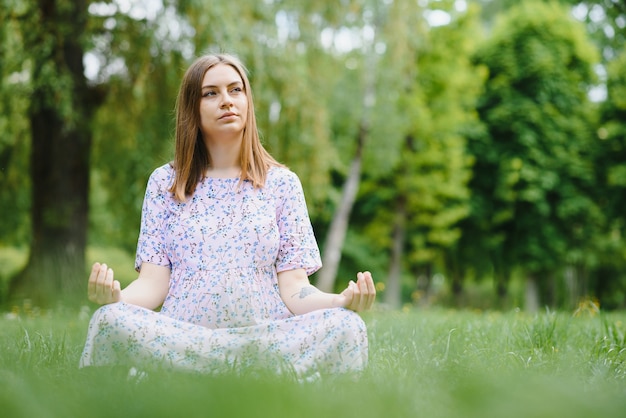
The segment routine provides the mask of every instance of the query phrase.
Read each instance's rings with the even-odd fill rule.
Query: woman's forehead
[[[243,83],[243,79],[237,70],[233,66],[224,63],[220,63],[208,69],[205,73],[202,82],[202,88],[207,87],[225,85],[229,85],[237,83]]]

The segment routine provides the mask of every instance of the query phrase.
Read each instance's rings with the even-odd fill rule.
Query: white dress
[[[192,198],[186,203],[178,203],[167,190],[174,180],[174,169],[169,165],[164,165],[153,172],[149,180],[144,201],[135,268],[147,262],[172,268],[169,292],[159,313],[122,302],[100,307],[94,314],[89,325],[87,340],[80,362],[81,366],[120,364],[147,364],[203,372],[219,372],[248,367],[260,367],[279,372],[290,372],[301,378],[322,374],[331,374],[362,370],[366,366],[368,354],[367,330],[359,314],[342,308],[320,310],[302,315],[294,315],[289,311],[279,295],[276,272],[302,268],[310,275],[321,267],[319,252],[308,215],[302,187],[297,176],[286,168],[271,168],[264,189],[255,189],[248,180],[240,184],[238,179],[207,178],[200,182]]]

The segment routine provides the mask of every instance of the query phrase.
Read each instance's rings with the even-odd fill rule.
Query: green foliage
[[[626,37],[626,26],[624,22],[626,18],[626,5],[622,2],[618,0],[566,0],[563,2],[572,4],[576,10],[576,15],[585,20],[587,30],[596,43],[604,61],[608,62],[612,61],[623,47]]]
[[[169,0],[148,15],[114,1],[90,3],[86,29],[79,38],[98,70],[89,81],[90,91],[103,101],[90,127],[94,141],[91,155],[89,243],[94,246],[115,246],[125,255],[134,253],[145,184],[152,169],[172,159],[174,101],[182,73],[192,59],[203,52],[222,50],[239,54],[249,68],[254,91],[257,117],[264,143],[273,154],[301,176],[319,242],[323,242],[362,128],[368,133],[363,156],[363,182],[342,258],[341,278],[352,277],[354,270],[369,268],[384,282],[396,227],[404,229],[402,262],[405,297],[415,288],[415,275],[436,272],[451,280],[493,277],[498,287],[506,287],[513,272],[532,273],[543,279],[543,292],[565,295],[563,269],[577,272],[570,303],[587,291],[601,297],[603,306],[622,307],[626,296],[623,194],[626,183],[624,109],[624,7],[614,0],[574,1],[470,1],[465,11],[455,1],[385,2],[366,0],[300,2],[243,0],[208,4],[198,0]],[[38,105],[27,99],[34,88],[49,94],[68,128],[81,120],[68,93],[75,81],[46,63],[34,64],[55,49],[55,38],[37,39],[38,16],[31,1],[5,1],[0,9],[0,187],[0,246],[28,246],[31,231],[29,161],[31,138],[28,111]],[[600,121],[596,121],[596,106],[587,99],[589,88],[600,83],[592,68],[601,58],[607,65],[607,101],[601,104]],[[434,10],[449,12],[450,23],[431,28],[424,17]],[[75,26],[45,21],[60,37],[72,32]],[[585,25],[574,21],[564,3],[576,6],[576,16],[586,15]],[[469,59],[481,39],[488,38],[474,62]],[[115,269],[128,278],[134,276],[131,265]],[[74,3],[65,0],[58,3],[61,13]]]
[[[135,417],[206,416],[208,410],[212,416],[268,416],[285,417],[356,416],[369,417],[394,416],[503,417],[553,416],[584,417],[590,416],[621,417],[626,406],[626,348],[624,341],[626,318],[623,313],[574,317],[565,313],[545,313],[533,316],[517,312],[503,314],[438,310],[379,312],[365,315],[370,341],[370,365],[359,379],[340,376],[310,383],[297,383],[288,378],[263,374],[207,376],[150,369],[143,378],[129,378],[128,366],[77,369],[91,309],[43,311],[24,304],[0,318],[0,380],[4,389],[0,395],[0,408],[11,417],[49,416],[71,416],[94,417],[120,415]]]
[[[0,246],[0,301],[5,300],[9,289],[9,282],[12,277],[24,268],[27,260],[28,252],[23,249],[17,248]]]
[[[24,265],[27,259],[27,252],[24,248],[10,247],[0,247],[0,277],[4,278],[9,277],[14,273],[21,269]]]
[[[396,56],[402,57],[397,69],[385,69],[389,78],[399,84],[400,95],[385,94],[396,99],[393,104],[384,103],[401,122],[391,124],[400,140],[391,139],[385,146],[395,152],[396,158],[386,158],[386,167],[367,170],[357,214],[368,220],[365,231],[370,240],[380,248],[390,251],[397,236],[392,232],[399,229],[406,232],[402,245],[404,254],[401,262],[406,271],[415,272],[421,265],[442,264],[443,250],[455,244],[461,234],[457,223],[468,215],[470,166],[471,162],[466,153],[464,134],[478,124],[474,107],[484,79],[485,71],[471,64],[470,59],[480,35],[474,10],[456,18],[447,26],[427,29],[424,22],[415,22],[409,10],[401,9],[394,12],[405,20],[394,19],[389,22],[389,49],[381,62],[396,62]],[[402,33],[403,27],[421,30],[418,42],[408,34],[408,44],[400,44],[397,31]],[[395,71],[403,71],[411,77],[407,78]],[[378,138],[382,145],[387,136]]]
[[[517,266],[546,282],[550,272],[560,269],[564,263],[583,264],[592,262],[586,256],[603,216],[590,193],[595,183],[594,170],[589,154],[593,147],[594,108],[587,97],[588,91],[595,81],[593,66],[597,61],[596,53],[580,24],[572,20],[568,11],[555,3],[525,2],[504,15],[490,38],[477,55],[477,62],[489,67],[489,78],[479,108],[481,118],[488,127],[488,133],[471,138],[470,150],[476,161],[471,187],[473,194],[472,228],[498,238],[484,244],[487,257],[491,254],[492,262]],[[502,260],[492,260],[496,254]]]
[[[609,306],[622,306],[626,297],[626,282],[623,274],[626,257],[626,243],[624,239],[626,220],[623,212],[624,198],[626,166],[623,161],[626,154],[626,104],[624,100],[626,88],[626,79],[624,75],[626,68],[626,48],[608,65],[607,90],[607,100],[602,104],[600,125],[595,140],[598,149],[594,156],[596,173],[599,180],[596,192],[598,204],[607,217],[603,225],[603,234],[595,240],[598,248],[597,262],[592,271],[593,280],[591,286],[595,294]]]
[[[133,79],[117,78],[110,81],[108,99],[96,117],[93,153],[94,173],[92,180],[91,206],[93,215],[91,221],[92,233],[89,239],[96,244],[102,243],[118,245],[129,251],[133,251],[136,245],[141,206],[148,177],[155,168],[173,159],[173,111],[176,87],[182,75],[175,59],[166,59],[161,56],[148,61]]]
[[[608,97],[602,108],[602,125],[598,132],[599,141],[603,146],[604,152],[599,155],[599,162],[603,163],[600,169],[604,169],[603,175],[609,189],[605,198],[609,203],[607,208],[612,216],[619,216],[621,212],[620,208],[624,203],[619,192],[626,187],[626,166],[622,158],[626,152],[626,126],[623,122],[626,116],[626,79],[625,75],[626,65],[626,47],[621,53],[608,67],[608,76],[607,85]]]
[[[130,253],[135,249],[140,218],[141,205],[148,177],[155,168],[173,159],[174,108],[178,86],[187,63],[179,49],[184,51],[185,39],[174,40],[167,23],[171,16],[168,9],[161,9],[150,19],[133,18],[126,12],[113,6],[98,11],[93,17],[92,24],[94,32],[92,56],[97,58],[100,66],[96,79],[106,93],[106,99],[96,115],[93,126],[94,142],[92,153],[93,169],[90,200],[91,209],[90,230],[90,241],[97,245],[117,245]],[[98,28],[104,27],[109,29],[101,34]]]
[[[30,231],[29,217],[30,197],[27,192],[30,186],[29,177],[23,174],[28,172],[29,138],[29,128],[27,114],[29,103],[27,99],[28,65],[22,58],[23,49],[19,29],[18,17],[24,12],[18,9],[0,7],[0,18],[3,23],[0,29],[0,219],[0,245],[22,245],[27,243]]]

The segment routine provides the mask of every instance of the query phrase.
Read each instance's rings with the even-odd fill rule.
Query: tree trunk
[[[539,310],[540,303],[540,299],[539,290],[536,277],[532,275],[528,275],[526,280],[525,297],[525,309],[527,312],[534,313]]]
[[[38,3],[40,16],[40,27],[31,29],[37,34],[31,34],[33,67],[32,83],[34,87],[29,114],[32,142],[31,149],[30,168],[32,195],[32,236],[29,259],[26,267],[13,281],[10,291],[11,298],[30,298],[36,304],[46,305],[59,300],[73,299],[85,286],[85,255],[88,221],[89,162],[91,143],[90,123],[96,105],[87,85],[83,65],[82,33],[86,26],[87,11],[85,1],[64,2],[61,8],[52,0],[43,0]]]
[[[561,308],[570,309],[575,308],[580,298],[579,281],[577,273],[578,271],[574,265],[567,265],[563,271],[564,291],[564,295],[562,304]]]
[[[365,47],[369,50],[365,54],[368,70],[364,75],[363,113],[361,117],[357,133],[355,154],[350,167],[348,175],[343,187],[340,203],[334,214],[325,242],[322,260],[323,267],[320,271],[316,284],[319,289],[326,292],[333,292],[341,258],[342,249],[348,227],[350,215],[357,195],[360,184],[362,167],[362,157],[369,130],[370,113],[375,102],[375,79],[377,63],[376,54],[373,48],[374,43],[372,42]]]
[[[325,292],[330,292],[334,291],[335,281],[341,258],[342,249],[349,223],[350,214],[352,210],[358,191],[360,183],[362,167],[362,158],[363,150],[368,129],[363,122],[360,127],[357,139],[357,146],[355,154],[351,164],[348,176],[343,186],[342,195],[339,206],[335,212],[325,241],[322,263],[324,267],[320,271],[316,285],[321,290]]]
[[[494,272],[495,285],[496,301],[497,306],[499,309],[503,309],[507,308],[509,301],[508,288],[511,274],[508,268],[496,268]]]
[[[402,302],[402,290],[401,281],[402,263],[404,252],[405,230],[406,232],[406,205],[404,197],[400,196],[397,201],[396,214],[393,227],[392,240],[392,249],[389,272],[386,285],[383,299],[386,304],[393,308],[399,308]]]
[[[452,293],[454,300],[455,305],[460,308],[464,306],[466,302],[464,295],[463,276],[456,270],[451,272],[451,287]]]
[[[588,274],[584,266],[580,264],[573,264],[567,266],[564,271],[564,290],[565,295],[561,308],[570,309],[575,309],[583,298],[588,298],[589,287],[587,281]]]
[[[428,263],[423,268],[413,267],[413,276],[416,277],[416,290],[418,294],[417,298],[413,298],[413,303],[421,307],[426,307],[430,306],[431,299],[432,277],[432,264]]]
[[[495,280],[496,306],[500,309],[505,309],[508,304],[508,284],[509,280],[508,276],[505,276],[503,272],[495,275]]]

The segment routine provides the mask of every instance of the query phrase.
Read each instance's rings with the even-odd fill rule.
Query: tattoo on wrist
[[[292,296],[292,297],[299,296],[300,300],[314,293],[316,293],[320,291],[313,286],[306,286],[308,287],[303,287],[299,292],[293,295]]]

